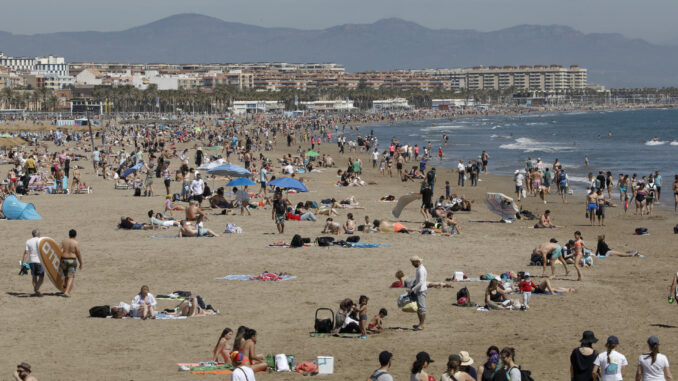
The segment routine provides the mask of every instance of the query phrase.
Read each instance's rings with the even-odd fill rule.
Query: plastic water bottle
[[[668,303],[671,304],[674,302],[674,298],[671,296],[669,296],[668,299]]]

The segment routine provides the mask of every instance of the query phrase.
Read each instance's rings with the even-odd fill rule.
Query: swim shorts
[[[426,297],[426,291],[421,291],[416,293],[416,300],[418,308],[417,312],[421,314],[425,314],[426,312],[426,305],[425,301]]]
[[[554,260],[562,256],[562,248],[559,244],[553,251],[551,255],[551,259]]]
[[[587,210],[590,212],[595,211],[597,208],[597,204],[595,203],[588,203],[587,206]]]
[[[275,217],[276,224],[280,225],[284,225],[285,221],[285,215],[283,214],[276,214]]]
[[[43,266],[39,263],[31,263],[29,264],[32,276],[40,276],[44,275],[44,270]]]
[[[63,271],[64,276],[69,277],[70,277],[74,276],[76,271],[77,265],[77,260],[74,258],[62,258],[61,264],[61,268]]]

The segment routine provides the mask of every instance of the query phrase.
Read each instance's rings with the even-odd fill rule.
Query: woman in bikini
[[[256,330],[252,329],[248,329],[245,333],[244,338],[245,342],[241,352],[244,354],[244,358],[241,362],[246,365],[250,363],[250,366],[254,372],[262,371],[266,371],[268,368],[268,364],[266,360],[264,360],[264,356],[260,354],[256,354],[255,346],[257,341],[257,334]]]
[[[233,331],[229,328],[225,328],[222,332],[213,350],[213,361],[218,363],[220,355],[223,359],[223,363],[231,363],[230,354],[232,349],[229,342],[233,336]]]
[[[581,281],[582,279],[581,265],[580,264],[584,254],[584,249],[590,250],[584,243],[583,238],[580,231],[575,231],[574,236],[574,246],[575,252],[574,265],[577,272],[578,277],[577,281]]]
[[[674,212],[678,211],[678,175],[675,175],[674,182],[672,187],[674,194]]]
[[[635,199],[636,209],[635,213],[637,216],[639,209],[640,211],[640,215],[643,216],[645,208],[646,202],[647,191],[645,189],[645,184],[643,183],[639,183],[638,188],[635,193]]]

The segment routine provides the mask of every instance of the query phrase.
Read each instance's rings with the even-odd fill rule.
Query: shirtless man
[[[79,264],[79,269],[82,270],[82,260],[78,241],[75,239],[77,235],[76,230],[72,229],[69,232],[69,237],[62,242],[61,249],[63,253],[61,261],[61,268],[63,271],[65,277],[64,292],[64,297],[70,297],[77,265]]]
[[[180,228],[179,233],[179,237],[200,237],[208,235],[218,237],[220,236],[210,229],[204,228],[197,228],[189,224],[186,220],[179,221]]]
[[[590,221],[590,225],[593,226],[596,217],[596,213],[598,206],[598,196],[596,192],[591,189],[586,198],[586,213],[588,216]]]
[[[189,221],[195,221],[200,214],[206,220],[208,220],[204,214],[200,209],[198,201],[194,200],[190,200],[189,205],[186,210],[186,220]]]
[[[355,232],[356,226],[356,222],[353,218],[353,217],[352,213],[348,213],[347,216],[347,220],[343,226],[344,232],[347,234],[352,234]]]
[[[542,256],[543,266],[542,276],[546,276],[546,266],[547,260],[549,253],[551,256],[551,266],[552,274],[549,278],[555,277],[555,263],[558,259],[563,265],[565,269],[567,275],[569,275],[569,271],[566,263],[562,256],[562,247],[558,245],[556,239],[553,238],[547,243],[542,244],[534,250],[534,253]]]
[[[540,221],[536,224],[535,224],[534,228],[558,228],[558,226],[552,224],[551,220],[550,219],[550,210],[546,210],[542,216],[540,216]]]
[[[73,192],[71,193],[76,193],[78,190],[80,186],[81,182],[81,175],[80,170],[76,167],[77,168],[73,171],[73,175],[71,183],[71,188]]]

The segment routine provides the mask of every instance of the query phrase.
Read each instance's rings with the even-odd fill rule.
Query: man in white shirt
[[[287,165],[283,168],[283,173],[286,174],[294,174],[294,168],[291,163]]]
[[[464,161],[460,160],[457,167],[458,171],[458,186],[462,186],[463,188],[465,181],[465,168]]]
[[[32,238],[26,241],[25,249],[21,263],[28,263],[29,264],[32,276],[32,282],[34,290],[36,296],[42,296],[39,290],[44,280],[44,270],[39,255],[39,249],[40,233],[38,229],[34,229],[32,232]],[[28,255],[29,262],[25,262]]]
[[[202,202],[203,198],[204,186],[205,186],[204,182],[201,177],[200,173],[197,173],[196,178],[191,182],[190,189],[191,193],[193,196],[194,200],[196,200],[200,205]]]
[[[417,270],[414,284],[410,291],[410,295],[416,297],[416,300],[418,309],[417,313],[419,321],[419,324],[412,327],[417,331],[424,329],[424,325],[426,314],[426,303],[425,303],[427,287],[427,270],[422,264],[423,259],[420,257],[415,255],[409,259],[412,264]]]
[[[524,176],[521,174],[519,170],[516,170],[514,174],[515,186],[515,191],[517,196],[517,200],[520,201],[522,193],[523,187]]]

